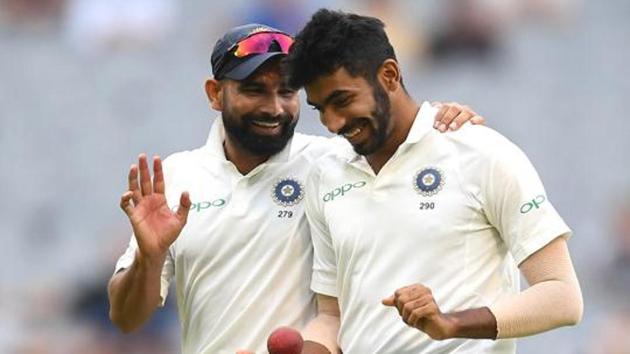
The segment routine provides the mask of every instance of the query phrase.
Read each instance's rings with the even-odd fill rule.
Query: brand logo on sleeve
[[[364,181],[359,181],[352,183],[347,183],[334,189],[328,193],[324,194],[323,199],[324,202],[332,201],[338,197],[343,197],[347,193],[354,189],[362,188],[368,183]]]
[[[303,199],[304,195],[304,188],[302,184],[297,180],[293,178],[285,178],[277,181],[272,188],[272,197],[275,203],[281,206],[291,206],[299,203]]]
[[[438,168],[432,167],[426,167],[417,172],[414,177],[413,182],[413,186],[416,191],[420,194],[426,197],[432,196],[438,193],[443,187],[445,179],[443,173]]]
[[[543,195],[539,195],[532,199],[532,200],[528,201],[521,206],[519,211],[523,214],[525,214],[533,210],[538,209],[539,209],[542,204],[546,201],[546,197]]]

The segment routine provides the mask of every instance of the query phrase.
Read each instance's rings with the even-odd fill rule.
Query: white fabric
[[[425,334],[404,324],[396,310],[382,305],[380,301],[402,286],[419,283],[430,287],[442,311],[451,312],[489,305],[519,291],[519,274],[516,265],[559,235],[569,235],[570,230],[549,202],[542,184],[532,165],[521,151],[504,137],[486,127],[466,125],[456,132],[441,134],[431,128],[436,110],[425,102],[416,118],[407,139],[376,177],[364,157],[356,155],[348,143],[343,151],[330,153],[317,160],[307,181],[306,211],[311,225],[315,254],[312,289],[319,293],[338,297],[341,311],[339,342],[344,353],[447,353],[454,352],[495,353],[514,353],[514,340],[475,340],[459,339],[433,341]],[[439,169],[444,184],[433,196],[423,196],[415,189],[417,173],[427,168]]]
[[[306,219],[303,212],[303,200],[292,206],[281,206],[274,202],[272,189],[278,180],[291,177],[303,185],[312,160],[333,146],[330,139],[296,134],[287,148],[245,176],[241,175],[232,163],[226,160],[223,148],[224,130],[219,118],[214,123],[206,146],[196,150],[174,154],[163,161],[168,204],[174,208],[178,205],[180,192],[188,190],[193,203],[186,227],[170,249],[162,276],[162,298],[166,298],[169,281],[174,277],[176,282],[177,302],[182,330],[182,350],[184,354],[235,353],[238,348],[266,352],[266,339],[273,329],[282,325],[302,328],[315,314],[314,296],[309,287],[312,262],[312,247]],[[132,236],[129,248],[116,264],[116,270],[131,266],[137,245]]]

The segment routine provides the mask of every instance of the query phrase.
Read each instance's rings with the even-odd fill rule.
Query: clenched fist
[[[419,284],[416,284],[397,289],[394,294],[381,301],[386,306],[396,307],[405,324],[418,329],[430,336],[432,339],[441,340],[455,337],[455,323],[453,318],[447,314],[443,314],[440,310],[429,288]]]

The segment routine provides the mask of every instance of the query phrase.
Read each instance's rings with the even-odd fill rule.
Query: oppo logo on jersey
[[[348,192],[356,188],[360,188],[364,187],[367,183],[364,181],[361,181],[353,183],[348,183],[336,188],[333,190],[327,193],[323,196],[323,201],[326,202],[334,200],[337,197],[343,196]]]
[[[222,199],[215,199],[217,200],[209,201],[205,201],[194,203],[191,204],[190,211],[194,211],[199,212],[203,211],[203,210],[215,207],[222,207],[226,204],[226,200]],[[173,206],[170,210],[176,211],[178,207],[179,206]]]
[[[538,195],[533,199],[525,203],[521,206],[520,211],[523,215],[529,212],[534,209],[539,209],[542,203],[543,204],[546,200],[546,199],[544,195]]]

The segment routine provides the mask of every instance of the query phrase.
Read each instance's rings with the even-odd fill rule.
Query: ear
[[[211,106],[214,110],[221,111],[223,110],[223,97],[225,88],[220,81],[213,79],[208,79],[205,83],[205,89],[208,99],[210,102]]]
[[[396,60],[389,58],[383,62],[378,70],[377,77],[380,82],[383,86],[386,91],[392,92],[396,91],[400,87],[401,75],[400,71],[400,67]]]

